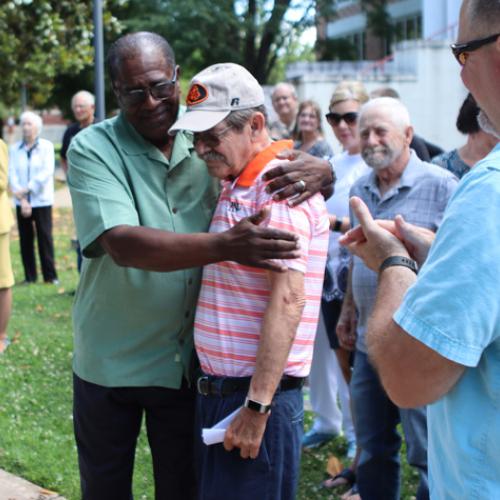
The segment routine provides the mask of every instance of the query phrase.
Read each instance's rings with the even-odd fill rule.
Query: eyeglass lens
[[[342,120],[344,120],[346,124],[351,125],[355,123],[357,119],[358,114],[355,112],[349,112],[344,114],[334,113],[330,113],[326,114],[327,121],[332,125],[336,126],[339,125]]]
[[[233,127],[229,126],[219,132],[207,131],[194,133],[193,138],[193,142],[196,146],[196,144],[201,141],[207,146],[212,148],[217,146],[220,144],[221,138]]]

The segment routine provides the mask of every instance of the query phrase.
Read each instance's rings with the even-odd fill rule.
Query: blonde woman
[[[331,348],[335,351],[346,384],[339,382],[339,392],[344,418],[344,432],[350,446],[349,450],[351,458],[356,454],[352,467],[343,470],[337,477],[325,481],[324,486],[330,488],[345,485],[352,486],[355,481],[355,469],[359,453],[356,449],[348,386],[351,376],[352,352],[354,348],[355,313],[354,308],[346,309],[351,314],[343,318],[340,314],[344,297],[348,285],[347,280],[350,258],[348,251],[338,243],[339,235],[350,228],[348,200],[350,187],[360,177],[368,172],[369,168],[360,155],[360,141],[358,127],[358,113],[361,107],[368,99],[368,93],[359,81],[346,81],[340,83],[335,89],[330,100],[329,113],[325,116],[343,150],[333,160],[335,171],[337,178],[334,195],[326,202],[331,221],[331,229],[327,265],[323,292],[322,311]],[[336,334],[337,328],[349,330],[353,340],[352,345],[340,345]]]

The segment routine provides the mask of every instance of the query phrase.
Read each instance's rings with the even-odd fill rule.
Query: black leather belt
[[[212,395],[222,397],[228,396],[237,392],[248,391],[250,385],[251,377],[228,377],[202,376],[197,379],[197,390],[199,394],[206,396]],[[285,376],[281,379],[276,392],[290,390],[300,388],[304,385],[305,378]]]

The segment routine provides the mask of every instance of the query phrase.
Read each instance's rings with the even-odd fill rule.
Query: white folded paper
[[[210,428],[202,428],[202,437],[204,444],[209,445],[220,443],[224,441],[225,432],[236,415],[240,411],[240,407],[233,412]]]

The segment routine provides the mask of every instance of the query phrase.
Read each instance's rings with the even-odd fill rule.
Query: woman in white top
[[[38,249],[44,282],[58,284],[54,260],[54,250],[52,234],[52,208],[54,197],[54,148],[51,142],[39,137],[42,127],[42,121],[39,115],[27,110],[21,116],[20,121],[22,132],[22,140],[15,143],[10,147],[9,156],[9,177],[10,187],[15,199],[17,219],[20,238],[21,255],[25,274],[25,283],[31,283],[36,281],[37,275],[34,247],[35,233],[37,239]]]
[[[348,285],[347,280],[350,258],[349,252],[338,244],[339,235],[350,228],[349,216],[349,192],[352,185],[357,179],[368,172],[369,168],[361,157],[358,127],[358,113],[361,107],[368,99],[368,94],[362,84],[356,81],[346,81],[340,83],[335,89],[330,101],[329,112],[326,117],[336,137],[343,147],[343,151],[334,157],[333,161],[337,180],[334,195],[326,202],[331,221],[331,229],[322,304],[322,312],[324,317],[330,345],[334,350],[346,382],[350,383],[352,351],[354,347],[354,336],[352,346],[341,346],[336,335],[336,328],[350,328],[353,334],[355,313],[348,319],[353,322],[348,325],[342,324],[343,320],[339,320],[342,303]],[[337,476],[324,482],[325,487],[335,487],[344,484],[353,485],[355,477],[356,458],[351,468],[345,469]],[[343,412],[350,411],[347,390],[347,395],[340,393]]]

